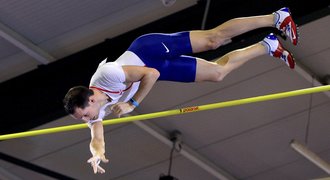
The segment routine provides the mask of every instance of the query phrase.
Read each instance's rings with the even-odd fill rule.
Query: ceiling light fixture
[[[171,172],[172,166],[173,155],[174,151],[180,152],[182,148],[182,135],[180,131],[174,130],[174,131],[170,133],[170,140],[173,142],[172,147],[170,154],[169,163],[169,167],[167,175],[161,174],[159,180],[179,180],[178,178],[171,176]]]
[[[164,6],[168,7],[173,5],[176,1],[177,0],[161,0]]]

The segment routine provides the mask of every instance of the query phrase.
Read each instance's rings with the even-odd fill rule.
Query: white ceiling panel
[[[36,44],[46,41],[54,37],[85,25],[104,17],[114,15],[112,14],[142,2],[137,0],[123,1],[120,3],[114,3],[114,1],[99,0],[98,3],[91,1],[82,1],[76,0],[65,2],[67,1],[44,1],[34,0],[32,1],[12,1],[5,3],[2,7],[0,16],[3,23],[15,30],[22,35],[28,38]],[[14,11],[16,15],[9,13]]]
[[[16,54],[6,57],[7,58],[1,60],[0,63],[0,82],[4,82],[5,81],[16,77],[25,73],[29,72],[37,67],[39,63],[33,59],[33,58],[22,52]]]
[[[330,68],[329,70],[330,64],[330,47],[327,48],[329,49],[325,49],[325,50],[313,55],[307,57],[303,59],[305,66],[309,68],[312,72],[315,72],[315,75],[319,77],[323,77],[327,75],[330,75]],[[322,64],[322,66],[319,65]]]
[[[330,103],[326,103],[315,110],[314,109],[310,115],[311,120],[310,121],[309,135],[308,142],[308,146],[318,152],[322,151],[325,149],[330,149],[330,145],[329,141],[330,135],[330,130],[329,132],[330,126],[329,119],[330,113],[329,108],[330,110]]]
[[[8,42],[4,39],[1,36],[0,38],[0,61],[5,61],[7,60],[3,60],[7,57],[13,54],[19,53],[21,50],[15,47],[15,46]]]
[[[252,176],[261,172],[268,171],[279,166],[285,165],[290,162],[294,161],[299,158],[302,158],[292,149],[291,149],[289,144],[292,139],[303,139],[305,132],[305,128],[307,113],[300,113],[292,117],[288,118],[284,120],[276,122],[271,125],[244,133],[239,136],[231,138],[208,147],[201,150],[202,154],[209,155],[216,159],[215,161],[220,163],[224,162],[225,168],[240,175],[239,178],[244,178]],[[309,169],[305,169],[305,171],[310,171]]]
[[[253,176],[246,178],[246,180],[262,180],[266,179],[275,180],[282,179],[280,180],[305,179],[312,179],[325,178],[329,178],[329,175],[316,166],[306,159],[300,158],[295,161],[288,163],[270,170],[262,172]],[[328,153],[323,153],[329,157],[330,151],[326,152]],[[330,158],[327,158],[329,162]]]

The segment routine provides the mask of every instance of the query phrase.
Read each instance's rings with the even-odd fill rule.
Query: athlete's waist
[[[130,51],[125,51],[115,62],[122,66],[125,65],[132,65],[141,66],[145,66],[145,64],[134,52]]]

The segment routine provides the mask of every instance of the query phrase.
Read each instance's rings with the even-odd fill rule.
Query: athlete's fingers
[[[100,158],[95,156],[95,157],[90,158],[87,162],[90,163],[93,169],[95,175],[98,171],[98,167],[100,163],[101,159],[100,161]]]
[[[105,171],[102,167],[98,165],[97,168],[98,172],[102,174],[106,172]]]

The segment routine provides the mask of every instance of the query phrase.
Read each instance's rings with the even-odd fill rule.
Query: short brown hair
[[[90,89],[86,87],[82,86],[75,86],[68,91],[63,100],[64,107],[67,113],[72,114],[74,114],[75,110],[75,108],[84,108],[88,106],[89,98],[91,96],[95,93]]]

